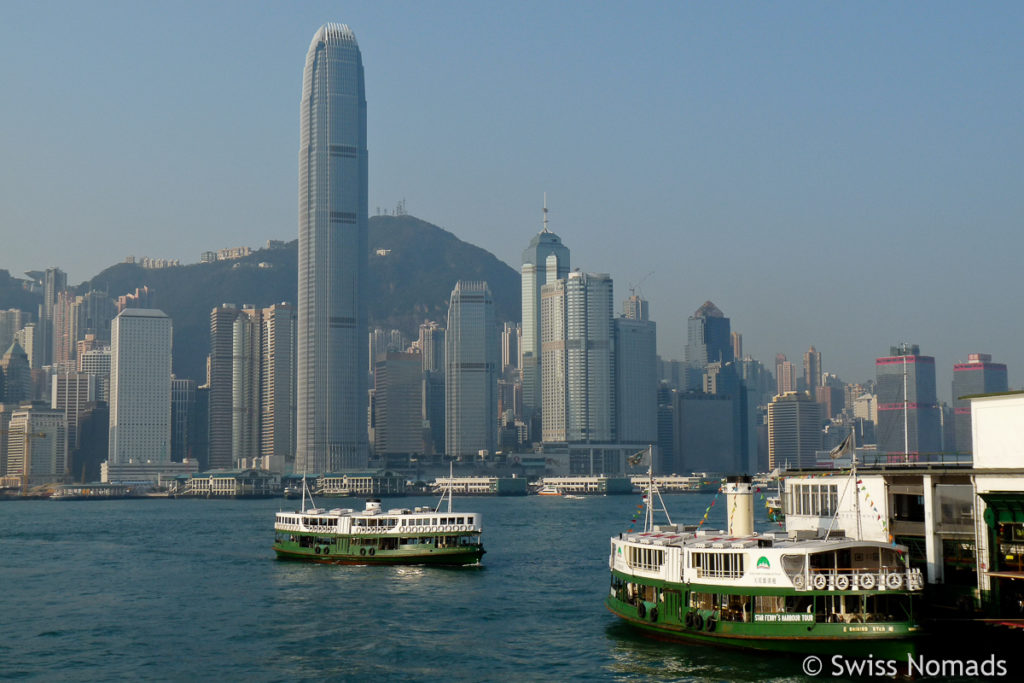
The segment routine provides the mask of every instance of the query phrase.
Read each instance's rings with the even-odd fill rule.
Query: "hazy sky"
[[[874,359],[900,340],[918,344],[938,361],[940,396],[948,398],[952,364],[979,350],[1009,364],[1011,386],[1019,385],[1024,359],[1021,293],[1024,201],[1024,3],[372,2],[368,3],[4,2],[0,10],[0,265],[16,274],[57,264],[77,283],[129,254],[197,261],[201,251],[297,236],[298,112],[304,58],[314,32],[325,21],[349,23],[358,38],[365,65],[370,157],[370,214],[405,199],[407,211],[488,250],[518,269],[522,250],[541,225],[542,193],[548,192],[551,227],[572,250],[572,266],[613,274],[619,300],[637,280],[659,326],[659,354],[682,359],[687,316],[710,298],[744,336],[745,350],[769,365],[778,351],[797,361],[811,343],[823,354],[823,368],[853,382],[874,377]]]

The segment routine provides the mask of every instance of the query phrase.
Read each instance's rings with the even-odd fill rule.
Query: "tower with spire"
[[[541,290],[544,285],[567,278],[570,268],[570,251],[562,242],[559,236],[549,230],[547,201],[545,192],[542,213],[542,230],[533,237],[523,254],[522,273],[522,356],[523,407],[524,415],[531,426],[531,440],[539,440],[540,413],[542,404],[541,377]]]

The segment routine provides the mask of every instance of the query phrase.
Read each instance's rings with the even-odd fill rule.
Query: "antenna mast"
[[[546,191],[543,194],[543,228],[542,233],[549,233],[548,224],[548,211],[546,199]]]

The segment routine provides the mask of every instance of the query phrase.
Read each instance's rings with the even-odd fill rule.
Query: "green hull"
[[[704,626],[699,628],[687,624],[688,607],[682,607],[678,615],[658,614],[655,604],[643,603],[642,615],[640,608],[609,596],[604,599],[607,609],[631,625],[650,635],[673,640],[704,643],[719,646],[767,651],[830,655],[840,653],[847,657],[870,657],[903,661],[917,652],[920,636],[917,627],[903,622],[885,622],[874,624],[800,623],[755,623],[720,621],[715,620],[711,632]],[[692,610],[695,615],[705,611]]]
[[[418,550],[414,552],[398,550],[380,550],[370,554],[331,553],[315,553],[312,549],[302,548],[286,548],[275,545],[273,547],[279,559],[293,560],[332,564],[363,565],[440,565],[459,566],[479,563],[485,551],[481,547],[453,549],[436,549]]]

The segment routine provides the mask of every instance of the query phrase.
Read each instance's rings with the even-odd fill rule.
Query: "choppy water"
[[[608,584],[608,537],[627,528],[639,496],[614,496],[571,500],[544,498],[455,498],[455,508],[484,514],[486,555],[483,568],[393,568],[314,565],[276,560],[271,549],[273,512],[294,507],[294,501],[135,500],[95,502],[9,502],[0,504],[0,677],[90,680],[122,678],[264,680],[334,679],[345,680],[763,680],[801,677],[799,657],[773,657],[654,641],[632,632],[602,607]],[[698,522],[712,498],[708,494],[665,496],[676,522]],[[432,504],[433,499],[385,499],[384,506]],[[723,504],[712,509],[710,524],[721,527]]]

